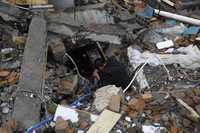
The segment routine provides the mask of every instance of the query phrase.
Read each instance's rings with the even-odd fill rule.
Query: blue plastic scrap
[[[28,129],[27,130],[25,133],[31,133],[35,130],[38,129],[43,126],[52,121],[54,117],[52,116],[48,118],[44,120],[43,120],[39,123],[32,126]]]
[[[198,33],[200,29],[200,27],[196,26],[190,26],[190,27],[185,29],[183,33],[183,35],[194,35]]]
[[[52,116],[44,120],[39,123],[34,125],[27,129],[28,130],[24,133],[31,133],[35,130],[40,128],[53,120],[54,116]],[[88,92],[88,93],[82,96],[73,102],[70,106],[70,107],[75,108],[81,107],[80,106],[82,101],[89,99],[92,93],[91,94],[90,88]]]
[[[81,101],[83,101],[87,99],[91,96],[91,93],[89,93],[85,95],[80,97],[80,98],[75,101],[70,105],[72,108],[76,108],[80,107],[81,103]]]
[[[154,10],[151,6],[148,5],[144,8],[144,12],[137,13],[137,15],[142,16],[140,17],[148,18],[149,19],[153,17],[154,11]]]
[[[177,25],[177,21],[172,19],[168,19],[166,20],[166,24],[167,24],[171,26],[176,26]]]

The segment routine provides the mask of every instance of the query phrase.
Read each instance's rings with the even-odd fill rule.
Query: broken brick
[[[0,77],[7,77],[10,73],[10,71],[2,70],[0,70]]]
[[[178,129],[175,121],[172,121],[170,128],[170,133],[179,133],[179,129]]]
[[[56,133],[66,133],[67,132],[69,127],[68,122],[63,119],[60,117],[58,117],[56,121],[56,124],[55,129]]]
[[[148,101],[152,100],[153,97],[152,94],[148,93],[144,94],[143,93],[142,98],[143,100]]]
[[[8,77],[7,80],[9,85],[13,85],[17,83],[18,79],[18,76],[16,72],[12,72]]]
[[[90,125],[85,121],[81,121],[80,124],[79,128],[82,129],[84,129],[88,127]]]
[[[142,99],[136,99],[134,98],[130,100],[128,104],[128,108],[127,111],[130,118],[131,116],[131,118],[135,117],[140,113],[142,113],[145,107],[145,101]]]
[[[142,112],[145,107],[145,101],[142,99],[134,99],[136,98],[132,99],[131,102],[130,100],[128,104],[130,108],[139,112]]]

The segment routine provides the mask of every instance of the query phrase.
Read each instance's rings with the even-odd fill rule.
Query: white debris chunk
[[[172,40],[168,40],[163,42],[158,42],[156,45],[157,48],[160,49],[169,48],[174,46],[174,44]]]
[[[108,106],[112,96],[115,95],[117,95],[120,90],[120,88],[119,88],[114,85],[107,85],[109,86],[105,86],[103,87],[98,89],[95,93],[95,98],[94,103],[93,103],[98,111],[102,111],[104,108]]]
[[[141,53],[137,50],[130,47],[128,49],[128,54],[129,60],[133,68],[136,69],[141,63],[140,59]],[[143,72],[143,70],[141,70],[136,78],[137,82],[138,82],[141,89],[148,88],[149,88],[149,85],[146,79],[146,77]]]
[[[195,69],[200,67],[200,51],[198,47],[193,45],[190,45],[186,47],[182,47],[176,50],[180,53],[178,54],[158,54],[152,53],[148,51],[141,53],[138,50],[131,48],[128,49],[129,54],[129,58],[131,57],[134,62],[140,64],[145,63],[148,58],[148,64],[154,66],[162,65],[162,63],[166,65],[173,64],[179,64],[181,67],[189,69]],[[132,62],[131,63],[132,65]]]
[[[60,105],[59,104],[56,110],[55,117],[54,115],[54,120],[55,122],[57,118],[60,117],[61,117],[65,120],[69,120],[73,123],[78,122],[79,121],[78,117],[78,113],[73,109],[68,108]]]
[[[167,131],[165,127],[156,126],[150,125],[143,125],[142,128],[143,133],[163,133],[163,131]]]

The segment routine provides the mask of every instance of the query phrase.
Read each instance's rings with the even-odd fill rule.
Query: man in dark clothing
[[[117,61],[115,57],[111,57],[106,61],[105,61],[101,59],[96,59],[95,62],[96,72],[95,70],[94,75],[98,80],[100,82],[98,82],[100,86],[112,85],[112,84],[117,86],[118,87],[122,87],[124,89],[126,88],[130,81],[130,79],[126,70],[126,68],[121,62]]]

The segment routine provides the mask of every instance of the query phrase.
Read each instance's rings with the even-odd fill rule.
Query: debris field
[[[0,133],[200,133],[200,0],[0,0]]]

